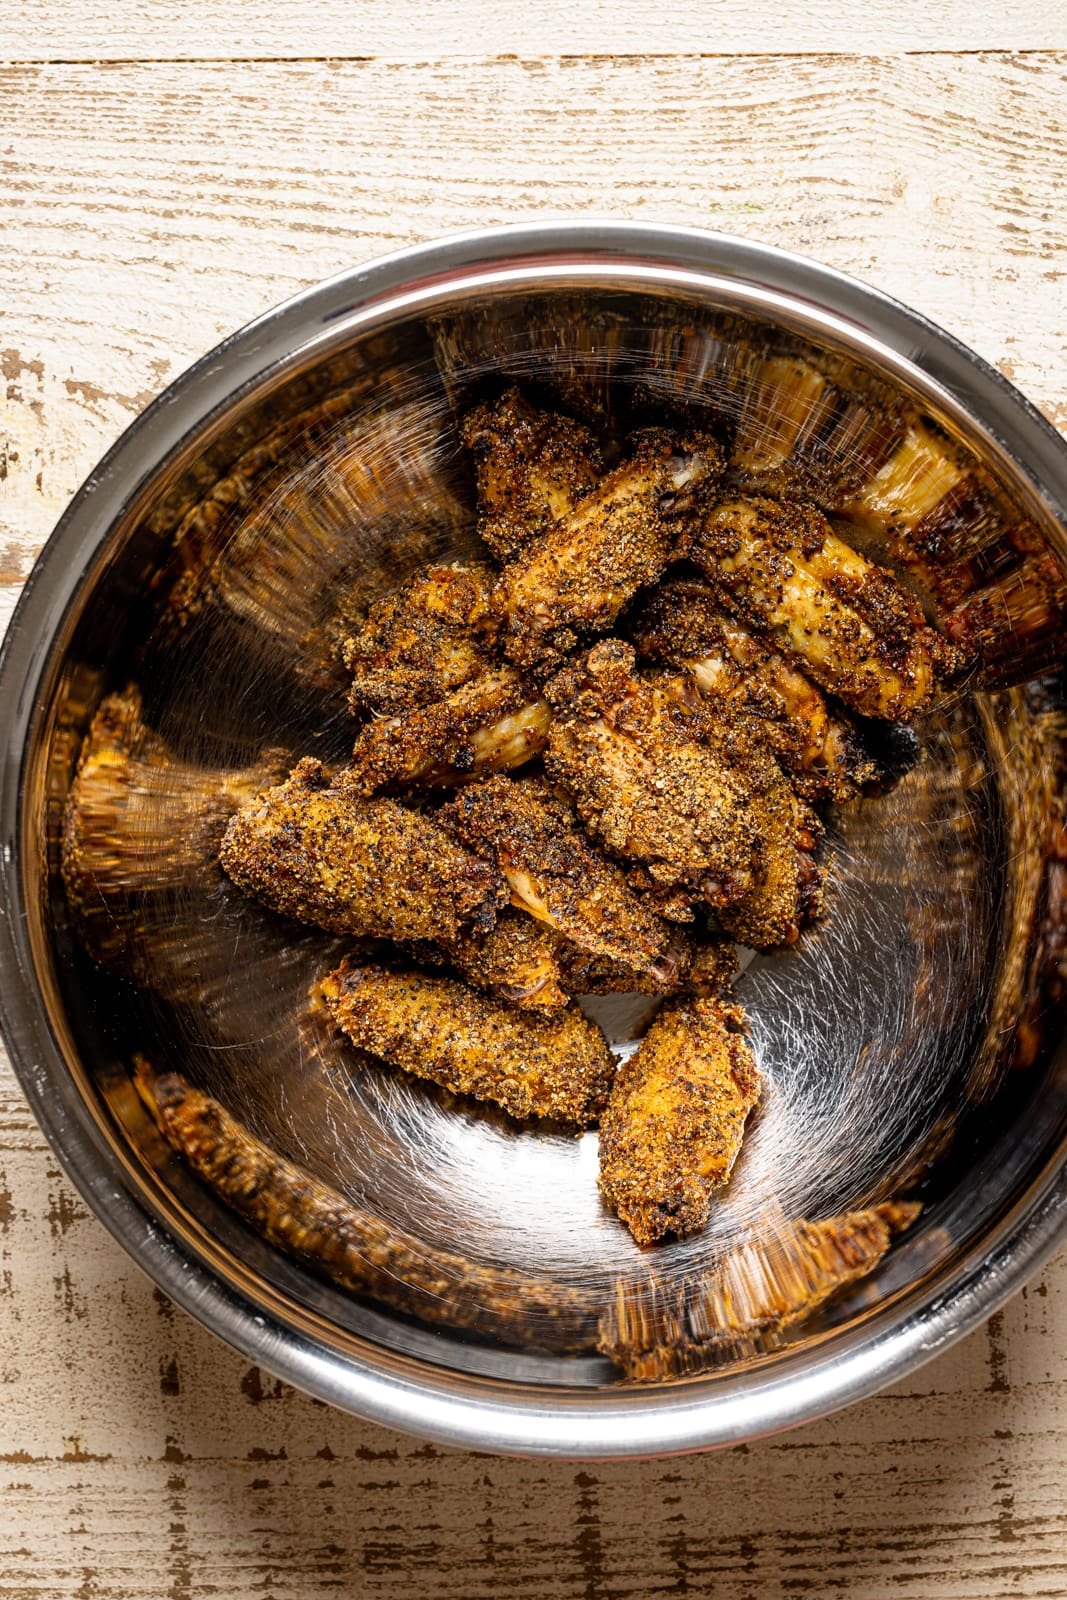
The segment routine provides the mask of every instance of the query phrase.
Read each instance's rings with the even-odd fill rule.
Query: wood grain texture
[[[1033,50],[1067,48],[1067,17],[1059,0],[1003,0],[997,5],[949,0],[934,8],[922,0],[897,0],[894,5],[867,5],[848,0],[677,0],[668,8],[651,7],[638,0],[577,0],[564,6],[557,0],[463,0],[463,4],[400,0],[276,0],[267,8],[256,0],[126,0],[7,0],[0,26],[0,59],[23,61],[390,57],[426,61],[444,56],[649,55],[705,54],[860,53],[936,50]]]
[[[179,371],[230,329],[313,280],[384,251],[453,229],[548,214],[607,214],[717,226],[811,254],[912,302],[994,360],[1061,426],[1066,422],[1067,56],[1044,55],[785,56],[790,49],[901,49],[906,24],[933,49],[1049,45],[1063,7],[901,3],[892,17],[814,0],[769,25],[758,7],[674,7],[671,37],[700,24],[716,51],[751,51],[748,57],[662,59],[655,15],[628,2],[612,8],[615,50],[656,53],[627,59],[487,59],[485,49],[562,50],[549,0],[507,9],[467,0],[420,17],[436,48],[411,61],[13,66],[0,74],[0,627],[65,500],[133,415]],[[791,1435],[689,1460],[588,1466],[503,1460],[425,1446],[334,1413],[247,1365],[158,1295],[62,1180],[5,1063],[0,1062],[0,1595],[48,1600],[310,1599],[331,1592],[400,1600],[528,1595],[539,1600],[641,1600],[688,1593],[723,1600],[992,1600],[1067,1594],[1067,1255],[971,1339],[882,1396]],[[308,54],[404,55],[413,9],[399,3],[263,7],[9,0],[0,23],[0,56]],[[605,7],[568,7],[574,50],[595,49]]]

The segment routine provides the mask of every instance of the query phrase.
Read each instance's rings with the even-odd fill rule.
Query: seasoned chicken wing
[[[668,995],[679,993],[714,996],[727,990],[737,972],[739,964],[734,941],[726,939],[697,940],[686,927],[674,926],[665,958],[653,969],[637,974],[631,966],[596,955],[563,942],[557,955],[562,985],[571,994],[594,995],[625,993]]]
[[[547,689],[555,711],[544,761],[550,778],[571,792],[580,818],[614,855],[639,864],[639,880],[662,892],[674,915],[679,915],[678,905],[702,899],[716,910],[740,898],[752,886],[758,838],[745,791],[704,735],[703,718],[680,704],[674,695],[635,675],[633,647],[615,639],[597,644],[580,664],[562,671]]]
[[[630,888],[620,867],[604,858],[583,834],[569,805],[539,778],[516,780],[498,776],[464,791],[441,812],[438,821],[450,828],[465,845],[495,862],[508,883],[513,903],[559,931],[572,945],[660,982],[671,977],[676,964],[669,955],[670,930]]]
[[[650,591],[627,624],[626,633],[635,646],[638,658],[687,669],[708,701],[726,700],[756,719],[798,792],[809,800],[829,798],[841,802],[884,780],[886,774],[860,727],[844,712],[830,708],[823,692],[777,650],[721,606],[710,584],[699,580],[669,579]]]
[[[569,1352],[591,1346],[596,1337],[597,1308],[579,1289],[505,1268],[483,1266],[391,1227],[265,1145],[215,1101],[173,1071],[159,1072],[143,1057],[136,1062],[135,1086],[165,1139],[224,1201],[271,1243],[303,1259],[335,1284],[433,1324],[467,1329],[517,1345]]]
[[[655,581],[669,561],[682,525],[699,500],[713,489],[723,469],[723,451],[709,436],[681,441],[662,431],[651,430],[641,436],[634,455],[600,481],[594,490],[504,570],[493,598],[503,620],[505,653],[520,666],[552,666],[584,636],[606,631],[638,588]]]
[[[392,713],[437,700],[484,672],[489,667],[488,635],[490,631],[487,603],[496,574],[485,564],[426,566],[394,591],[373,602],[361,629],[344,640],[343,659],[353,676],[349,699],[354,710],[365,708],[377,713]]]
[[[467,926],[489,927],[507,893],[497,872],[430,820],[387,799],[367,800],[329,780],[318,760],[302,760],[285,783],[266,790],[231,819],[220,850],[220,864],[237,886],[280,913],[329,930],[372,937],[450,939]]]
[[[400,973],[346,963],[322,980],[320,991],[335,1020],[352,1041],[391,1064],[456,1092],[495,1102],[517,1118],[545,1117],[585,1127],[594,1122],[605,1103],[616,1065],[601,1031],[575,1008],[540,1012],[522,1010],[472,991],[459,981],[417,972]]]
[[[713,1191],[727,1182],[741,1146],[746,1118],[760,1097],[761,1079],[752,1053],[742,1036],[743,1012],[707,998],[684,1003],[670,1001],[656,1017],[637,1051],[620,1066],[600,1126],[600,1190],[640,1245],[650,1244],[669,1233],[683,1235],[703,1225],[709,1215]]]
[[[351,764],[342,781],[355,791],[367,794],[410,787],[418,789],[455,786],[501,770],[515,768],[539,755],[545,746],[551,715],[547,701],[513,667],[505,666],[477,678],[440,701],[368,723],[357,735]]]
[[[448,945],[416,950],[418,959],[451,964],[467,981],[520,1007],[551,1008],[567,1005],[570,991],[561,986],[560,938],[555,930],[510,907],[505,907],[489,931],[466,930],[458,934]]]
[[[133,685],[102,700],[81,748],[77,771],[66,802],[61,862],[68,901],[84,946],[93,958],[107,965],[126,965],[147,899],[212,888],[218,880],[216,858],[229,818],[273,780],[281,779],[286,763],[285,753],[269,752],[251,768],[232,770],[191,766],[175,758],[164,740],[143,723],[141,692]]]
[[[697,525],[685,552],[703,569],[724,604],[797,663],[821,685],[861,714],[905,722],[931,702],[942,664],[951,661],[950,646],[926,626],[918,604],[887,570],[876,566],[838,539],[824,517],[813,506],[756,498],[718,502]]]
[[[583,425],[563,415],[537,410],[512,386],[496,402],[479,404],[463,418],[460,430],[463,441],[471,453],[476,471],[479,533],[492,554],[502,563],[513,560],[556,521],[569,514],[596,483],[603,469],[600,450],[592,434]]]

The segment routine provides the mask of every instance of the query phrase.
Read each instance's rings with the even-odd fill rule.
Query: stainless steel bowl
[[[27,1097],[69,1175],[96,1214],[166,1293],[254,1361],[337,1406],[438,1440],[500,1451],[592,1457],[694,1450],[788,1427],[873,1392],[943,1349],[999,1306],[1054,1249],[1067,1225],[1067,1083],[1061,1037],[1061,705],[1067,446],[1008,382],[923,318],[829,269],[736,239],[679,229],[574,222],[469,234],[395,255],[306,292],[235,335],[183,376],[130,428],[75,498],[29,579],[0,659],[0,703],[5,707],[0,944],[3,1031]],[[762,471],[796,474],[839,511],[913,427],[948,441],[959,472],[909,544],[890,512],[865,517],[866,546],[899,568],[943,624],[978,641],[979,663],[962,692],[916,727],[920,762],[889,797],[838,809],[830,825],[837,860],[830,917],[791,950],[751,961],[739,985],[771,1089],[727,1198],[704,1234],[645,1257],[596,1203],[594,1142],[529,1133],[351,1061],[308,1033],[304,995],[331,942],[288,930],[193,873],[143,912],[138,986],[100,971],[77,948],[57,872],[62,810],[82,736],[102,694],[136,678],[151,722],[183,760],[215,770],[253,762],[266,747],[339,754],[350,736],[329,647],[340,595],[358,604],[424,558],[473,549],[470,487],[455,432],[456,411],[481,385],[508,375],[557,389],[611,430],[642,411],[694,412],[764,441]],[[786,1330],[722,1349],[714,1364],[664,1383],[624,1382],[602,1355],[544,1353],[535,1320],[522,1347],[424,1323],[340,1291],[254,1234],[163,1145],[129,1085],[134,1050],[186,1069],[276,1148],[398,1229],[485,1266],[535,1270],[602,1300],[700,1279],[774,1217],[815,1220],[903,1193],[920,1198],[924,1213],[871,1273]],[[808,427],[783,431],[770,373],[781,358],[819,374]],[[607,1020],[624,1045],[634,1019],[618,1011]]]

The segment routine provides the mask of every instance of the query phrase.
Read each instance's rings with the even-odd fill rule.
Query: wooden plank
[[[0,26],[0,60],[367,58],[382,56],[423,61],[440,57],[671,54],[881,53],[924,50],[1034,50],[1067,48],[1067,18],[1058,0],[1003,0],[996,6],[949,0],[934,8],[918,0],[900,0],[893,6],[862,6],[847,0],[677,0],[667,12],[632,0],[581,0],[563,7],[554,0],[529,0],[523,5],[500,4],[500,0],[464,0],[464,4],[427,4],[419,0],[278,0],[267,9],[251,0],[155,0],[150,8],[134,0],[8,0]]]
[[[1067,417],[1061,377],[1067,366],[1067,314],[1064,83],[1067,57],[964,56],[847,61],[841,58],[384,64],[0,68],[0,210],[6,218],[0,381],[0,584],[19,584],[69,495],[134,414],[181,368],[237,325],[309,283],[389,249],[472,225],[548,216],[611,214],[715,227],[814,255],[916,305],[1001,366],[1057,422]]]

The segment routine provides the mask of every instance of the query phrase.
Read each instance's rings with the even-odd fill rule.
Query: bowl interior
[[[982,428],[909,365],[800,302],[769,307],[753,285],[570,266],[428,289],[327,329],[228,398],[164,459],[149,463],[122,516],[106,529],[50,645],[24,768],[24,855],[26,901],[42,991],[68,1068],[105,1136],[165,1226],[253,1303],[285,1304],[324,1347],[401,1352],[440,1369],[532,1385],[612,1389],[623,1380],[601,1353],[546,1354],[540,1312],[531,1309],[522,1342],[435,1326],[337,1289],[251,1232],[164,1146],[129,1085],[133,1052],[181,1069],[278,1151],[398,1232],[478,1266],[534,1272],[605,1304],[690,1298],[753,1240],[901,1196],[922,1200],[923,1216],[876,1268],[805,1319],[708,1342],[677,1381],[700,1386],[864,1329],[897,1300],[925,1291],[960,1253],[981,1248],[1058,1159],[1064,1131],[1059,965],[1062,535],[1050,510]],[[643,1253],[598,1201],[596,1138],[531,1129],[356,1058],[309,1013],[308,988],[339,950],[337,939],[284,923],[246,901],[208,862],[184,859],[129,911],[138,982],[88,961],[73,931],[57,867],[63,805],[86,726],[103,693],[137,683],[145,717],[184,776],[144,806],[145,849],[181,830],[181,811],[271,750],[341,761],[354,734],[335,646],[347,620],[423,562],[478,554],[472,482],[456,429],[465,406],[508,381],[583,416],[613,442],[650,419],[711,426],[730,441],[735,471],[754,487],[812,497],[866,550],[895,568],[943,626],[981,646],[966,688],[914,725],[919,759],[891,793],[830,811],[828,914],[788,950],[748,958],[738,987],[768,1088],[732,1181],[702,1233]],[[616,997],[585,1002],[621,1051],[632,1048],[650,1002]],[[910,438],[929,442],[939,461],[886,477]]]

